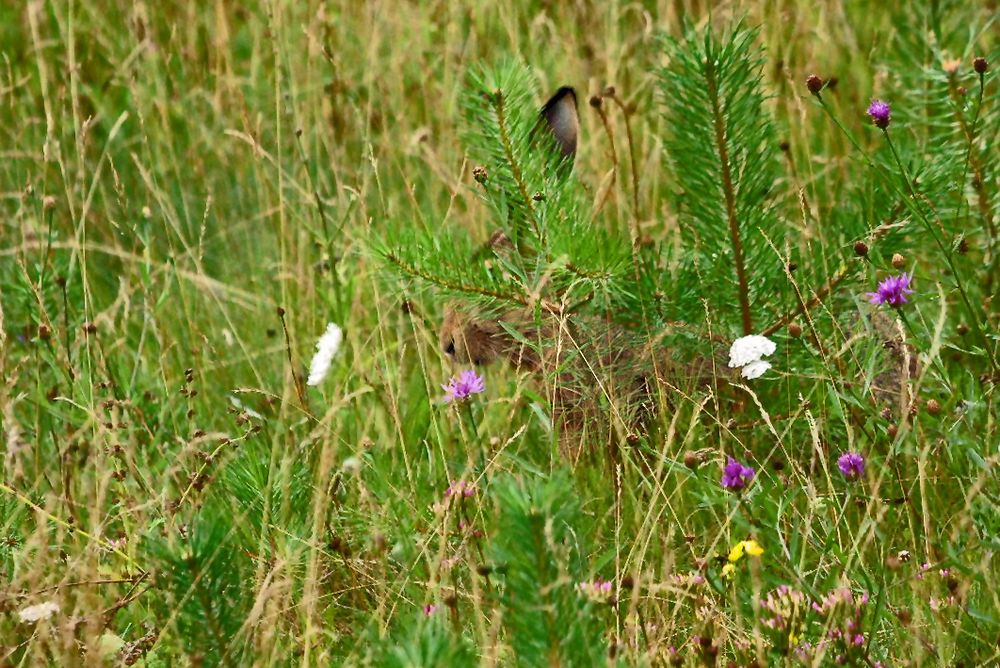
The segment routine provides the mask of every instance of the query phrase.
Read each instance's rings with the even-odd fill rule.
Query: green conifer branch
[[[726,126],[719,98],[719,93],[714,62],[709,57],[705,62],[705,76],[708,95],[711,107],[716,148],[719,158],[723,192],[725,197],[726,213],[733,253],[733,259],[739,287],[739,300],[744,336],[753,332],[749,300],[749,294],[743,248],[737,215],[732,173],[727,145]]]

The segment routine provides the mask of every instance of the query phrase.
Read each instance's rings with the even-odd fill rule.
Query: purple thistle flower
[[[878,99],[873,99],[867,111],[867,113],[877,127],[884,130],[889,126],[891,113],[891,109],[889,103]]]
[[[447,394],[444,399],[445,402],[459,401],[467,399],[473,394],[481,393],[485,391],[485,387],[484,378],[478,375],[475,370],[466,370],[461,372],[459,376],[451,378],[447,384],[441,386]]]
[[[912,280],[912,276],[906,273],[896,276],[892,276],[888,277],[878,284],[877,291],[866,294],[870,299],[870,303],[877,305],[887,304],[893,307],[898,307],[907,303],[906,295],[911,294],[914,292],[910,287]]]
[[[863,475],[865,468],[865,462],[864,458],[860,453],[850,452],[846,452],[838,458],[837,464],[841,472],[847,479],[852,480]]]
[[[756,474],[753,468],[744,465],[732,457],[729,457],[728,462],[724,469],[721,482],[723,487],[727,489],[736,490],[744,488]]]

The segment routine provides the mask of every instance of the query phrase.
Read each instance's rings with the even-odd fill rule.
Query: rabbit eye
[[[449,355],[455,355],[455,346],[453,338],[448,343],[444,349],[445,353]]]

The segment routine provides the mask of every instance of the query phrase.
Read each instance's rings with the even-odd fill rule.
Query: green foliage
[[[997,372],[999,35],[989,3],[808,3],[744,3],[745,20],[688,6],[686,26],[669,6],[539,2],[358,4],[348,3],[93,3],[5,3],[0,12],[0,448],[0,664],[194,666],[736,665],[795,664],[802,649],[814,665],[991,665],[1000,633]],[[505,333],[539,352],[558,352],[540,367],[479,366],[487,390],[463,402],[443,403],[441,386],[456,372],[440,345],[442,299],[463,316],[504,320]],[[580,146],[572,164],[558,153],[538,113],[554,88],[568,83],[579,94]],[[767,332],[778,346],[766,375],[749,381],[727,367],[725,354],[749,307],[753,332]],[[320,385],[304,385],[316,338],[331,320],[344,327],[345,341]],[[873,307],[866,296],[883,277],[912,272],[915,291],[901,308]],[[729,456],[756,470],[740,493],[719,485]],[[872,96],[892,103],[892,125],[883,133],[864,114]],[[864,455],[866,474],[849,480],[836,461],[847,450]],[[855,601],[824,615],[812,605],[846,589]],[[793,633],[764,605],[768,598],[801,627]],[[828,83],[816,96],[802,82],[812,72]],[[475,486],[460,497],[444,491],[459,480]],[[761,549],[732,557],[751,538]],[[577,586],[599,576],[599,593]],[[52,617],[29,619],[39,603]]]
[[[595,614],[585,602],[577,586],[583,580],[586,537],[579,533],[580,511],[569,476],[558,472],[546,478],[513,479],[496,481],[495,494],[499,508],[498,522],[490,554],[503,573],[503,591],[501,598],[505,631],[519,665],[599,665],[605,652]]]
[[[668,64],[659,70],[659,99],[670,133],[664,138],[667,154],[677,180],[682,237],[687,261],[699,263],[699,279],[686,294],[691,312],[698,308],[696,294],[707,299],[710,309],[720,312],[742,310],[743,334],[753,333],[751,303],[759,315],[784,281],[784,264],[777,252],[785,232],[772,205],[777,174],[775,127],[766,106],[762,82],[763,55],[755,43],[757,32],[738,25],[720,38],[709,27],[699,32],[688,29],[683,39],[662,38]]]
[[[635,290],[631,283],[629,239],[593,222],[579,182],[571,177],[571,165],[556,149],[554,140],[538,115],[537,86],[526,66],[508,60],[495,67],[472,72],[464,96],[466,122],[465,141],[477,167],[484,170],[476,187],[494,215],[487,236],[502,232],[512,247],[471,244],[463,234],[426,227],[401,240],[397,237],[380,243],[379,252],[398,273],[421,284],[434,286],[447,295],[460,297],[470,304],[495,312],[532,305],[541,297],[566,309],[583,302],[591,309],[606,309]]]

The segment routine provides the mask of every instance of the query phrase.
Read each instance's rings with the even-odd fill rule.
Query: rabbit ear
[[[575,156],[579,126],[576,95],[572,87],[565,86],[558,89],[541,110],[541,115],[545,120],[557,143],[563,155],[571,159]]]

